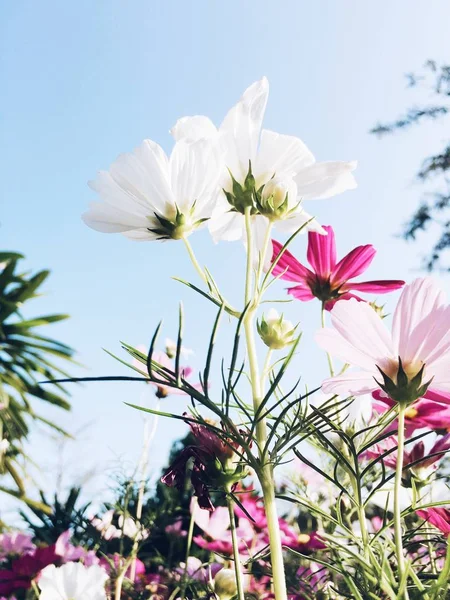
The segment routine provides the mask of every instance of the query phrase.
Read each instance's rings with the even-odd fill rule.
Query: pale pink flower
[[[194,520],[197,526],[203,530],[204,535],[198,535],[193,538],[195,543],[201,547],[220,554],[232,555],[233,551],[230,527],[230,520],[227,507],[217,507],[212,513],[205,510],[195,510],[194,515]],[[247,518],[239,518],[236,532],[241,553],[245,553],[248,548],[251,547],[255,534],[254,530]]]
[[[326,328],[316,332],[316,341],[327,352],[359,370],[352,369],[324,381],[322,388],[323,392],[341,395],[358,395],[375,392],[381,388],[378,382],[384,382],[380,370],[396,383],[400,357],[404,371],[410,380],[423,369],[422,383],[431,382],[427,391],[434,393],[434,399],[449,403],[450,381],[450,308],[444,304],[444,294],[431,278],[417,279],[403,290],[394,314],[392,332],[388,330],[383,320],[371,306],[352,299],[337,303],[330,313],[334,329]]]
[[[175,377],[175,367],[174,363],[165,352],[155,351],[152,356],[152,361],[170,373],[164,374],[155,372],[155,376],[162,381],[167,380],[168,384],[149,382],[156,387],[156,396],[159,398],[165,398],[170,395],[185,395],[185,392],[170,385],[170,377],[173,381]],[[148,376],[146,368],[141,361],[134,359],[133,364],[134,367],[145,376]],[[188,379],[192,373],[192,368],[188,366],[181,367],[181,375],[183,379]],[[144,354],[147,354],[147,347],[140,345],[135,348]],[[192,386],[197,389],[201,389],[201,385],[197,383]]]
[[[32,542],[32,538],[30,535],[19,532],[8,533],[0,534],[0,559],[1,559],[9,555],[22,555],[32,553],[36,546]]]
[[[288,288],[288,293],[300,301],[308,301],[316,298],[322,301],[326,309],[330,310],[337,300],[347,300],[351,298],[363,301],[355,292],[383,294],[401,288],[405,282],[401,280],[379,280],[354,283],[353,279],[365,272],[369,267],[376,253],[375,248],[371,245],[358,246],[338,261],[337,257],[334,231],[331,226],[322,226],[328,235],[322,235],[312,231],[308,232],[308,240],[307,259],[311,269],[299,262],[288,250],[284,251],[273,270],[275,276],[280,275],[281,279],[295,283],[293,287]],[[272,239],[273,249],[272,262],[276,259],[282,248],[282,244]]]

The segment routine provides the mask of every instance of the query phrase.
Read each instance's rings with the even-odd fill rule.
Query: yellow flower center
[[[411,406],[412,407],[408,407],[405,412],[405,418],[409,419],[413,419],[417,416],[419,411],[415,408]]]
[[[410,381],[420,371],[423,365],[423,361],[404,362],[402,358],[402,367],[408,378]],[[381,367],[384,373],[389,377],[397,384],[397,375],[399,367],[399,363],[398,360],[391,359],[387,365]]]
[[[311,537],[307,534],[299,534],[297,539],[299,544],[306,544],[310,541]]]

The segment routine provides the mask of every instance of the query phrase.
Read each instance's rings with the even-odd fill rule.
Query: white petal
[[[148,241],[159,240],[161,237],[161,235],[153,232],[146,228],[144,229],[136,229],[124,232],[123,233],[124,237],[136,241]],[[159,225],[153,222],[149,222],[149,226],[155,228]]]
[[[370,393],[376,390],[378,387],[373,378],[366,372],[350,372],[325,380],[322,385],[322,391],[327,394],[335,394],[345,398],[350,395],[357,396]]]
[[[255,162],[256,154],[269,91],[269,85],[267,80],[264,76],[262,79],[252,84],[244,93],[239,101],[227,114],[220,127],[220,131],[226,142],[227,151],[226,158],[226,164],[236,178],[240,178],[247,173],[249,161]]]
[[[228,241],[234,241],[243,239],[245,230],[245,226],[244,215],[234,211],[230,211],[230,206],[222,194],[219,204],[213,212],[212,216],[208,223],[209,230],[214,242],[216,243],[221,240]]]
[[[204,139],[193,142],[180,141],[176,143],[170,158],[170,168],[171,186],[175,196],[176,203],[181,212],[189,210],[195,200],[197,210],[204,210],[206,204],[210,209],[206,217],[210,217],[213,210],[216,197],[219,192],[218,183],[222,165],[221,158],[216,146]]]
[[[337,162],[322,162],[316,163],[301,170],[294,178],[297,184],[299,196],[303,199],[320,199],[327,198],[358,186],[352,174],[357,165],[356,161],[346,162]]]
[[[99,171],[96,179],[88,182],[89,187],[99,194],[99,195],[104,202],[118,209],[129,213],[146,217],[150,211],[150,207],[148,202],[145,198],[137,197],[131,195],[121,187],[116,182],[108,171]]]
[[[261,141],[253,172],[257,181],[257,187],[267,182],[274,174],[278,175],[282,174],[291,177],[295,175],[302,169],[314,163],[315,160],[313,155],[304,143],[299,138],[287,135],[280,134],[267,130],[263,130],[261,134]]]
[[[443,308],[445,301],[445,294],[432,278],[428,277],[426,278],[419,278],[415,280],[410,284],[404,287],[394,313],[392,330],[394,343],[397,349],[397,353],[401,356],[404,361],[412,360],[417,350],[417,344],[420,344],[422,340],[414,333],[417,327],[430,315]]]
[[[81,216],[86,225],[95,230],[106,233],[113,233],[129,231],[136,228],[144,228],[149,221],[144,217],[135,216],[131,213],[123,211],[115,207],[105,203],[98,202],[94,202],[90,204],[89,210]]]
[[[293,233],[303,227],[299,233],[304,233],[308,231],[311,231],[326,235],[326,231],[313,216],[300,208],[299,212],[292,214],[289,218],[282,220],[276,222],[276,227],[277,229],[286,233]]]
[[[193,116],[191,117],[184,117],[178,120],[170,132],[176,141],[183,139],[190,141],[195,141],[202,138],[213,139],[217,136],[217,128],[207,116]]]
[[[390,360],[395,360],[395,355],[390,334],[379,315],[375,312],[369,304],[352,299],[337,302],[330,313],[333,326],[342,340],[342,348],[341,355],[348,350],[352,349],[346,360],[350,364],[358,364],[355,354],[364,354],[372,363],[376,372],[375,365],[382,366]],[[338,352],[337,341],[334,337],[334,344],[330,351]],[[319,341],[321,334],[320,330],[316,335],[316,339]]]
[[[357,348],[342,337],[336,330],[329,328],[324,328],[317,331],[315,335],[315,340],[322,349],[343,362],[363,369],[372,376],[377,373],[374,360],[372,356],[368,356],[367,353]]]
[[[169,185],[169,177],[168,160],[165,154],[158,144],[149,140],[145,140],[133,153],[120,155],[110,168],[109,172],[100,172],[97,179],[89,183],[90,187],[99,193],[104,201],[120,209],[145,215],[152,214],[154,208],[161,211],[168,201],[172,201],[172,195]]]
[[[148,203],[155,207],[161,212],[168,203],[173,204],[173,198],[170,187],[169,166],[169,162],[167,156],[159,145],[151,140],[145,140],[135,151],[136,161],[127,165],[122,162],[122,166],[118,164],[121,158],[113,164],[110,170],[112,175],[115,179],[119,176],[124,182],[124,189],[127,189],[126,184],[130,185],[132,190],[139,191],[143,193]],[[124,172],[125,167],[128,166],[128,170]]]

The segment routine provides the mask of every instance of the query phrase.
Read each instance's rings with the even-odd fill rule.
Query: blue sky
[[[358,159],[358,190],[307,206],[323,223],[334,225],[341,253],[361,243],[373,243],[379,251],[370,271],[370,278],[415,278],[429,239],[410,246],[394,236],[418,202],[421,189],[412,178],[424,155],[438,148],[448,136],[448,123],[444,121],[381,141],[367,133],[378,119],[390,119],[421,97],[405,89],[404,73],[420,68],[426,59],[449,60],[448,27],[450,7],[444,3],[409,3],[301,2],[290,0],[163,2],[106,0],[66,2],[16,0],[2,3],[0,10],[1,143],[0,156],[2,206],[0,228],[2,247],[23,252],[31,269],[51,268],[45,296],[35,302],[33,312],[69,312],[71,320],[53,327],[53,334],[76,348],[85,375],[125,373],[101,348],[119,351],[119,340],[148,344],[158,320],[164,318],[166,335],[173,337],[179,298],[185,303],[187,345],[196,350],[192,366],[200,368],[214,311],[202,300],[170,279],[171,274],[196,280],[181,244],[134,243],[120,236],[99,234],[87,228],[79,217],[95,194],[85,184],[100,169],[107,168],[120,152],[130,151],[145,138],[155,139],[169,152],[172,143],[168,131],[179,116],[207,113],[217,123],[250,83],[266,74],[272,87],[264,126],[302,138],[319,160]],[[64,469],[66,484],[77,481],[89,472],[89,489],[104,490],[114,469],[131,468],[139,452],[142,416],[122,403],[139,401],[139,385],[94,384],[73,389],[73,410],[69,416],[48,411],[80,439],[66,445],[63,451],[49,435],[37,431],[31,442],[32,455],[46,467],[37,480],[49,490],[55,486],[55,469]],[[190,238],[201,262],[206,263],[235,303],[242,297],[241,279],[244,253],[240,243],[213,245],[205,231]],[[324,372],[323,358],[310,343],[319,318],[317,306],[296,303],[285,308],[291,319],[301,322],[305,333],[296,368],[312,386]],[[160,422],[150,459],[155,470],[163,463],[172,440],[186,431],[181,423]],[[226,352],[231,333],[226,328],[217,353]],[[293,250],[303,258],[305,239],[297,240]],[[176,397],[166,403],[182,412],[183,400]]]

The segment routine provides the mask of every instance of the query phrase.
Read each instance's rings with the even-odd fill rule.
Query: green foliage
[[[56,431],[66,435],[60,427],[35,411],[35,404],[33,400],[37,399],[69,411],[68,393],[63,386],[55,383],[51,389],[41,383],[46,380],[53,380],[58,376],[68,374],[60,365],[71,360],[73,353],[72,348],[51,338],[41,335],[37,328],[66,319],[68,315],[60,314],[47,315],[34,318],[25,318],[22,314],[22,307],[31,300],[39,296],[40,288],[49,275],[49,271],[43,270],[34,274],[20,271],[18,265],[23,256],[14,252],[0,252],[0,439],[9,446],[0,456],[0,477],[8,474],[14,485],[0,486],[0,491],[6,492],[26,502],[31,506],[44,507],[39,503],[35,503],[27,497],[23,477],[24,470],[27,460],[23,447],[23,443],[29,435],[31,423],[42,423]]]
[[[51,507],[51,513],[38,507],[32,507],[31,510],[33,517],[23,511],[19,512],[21,516],[26,523],[28,527],[33,533],[36,542],[43,543],[50,545],[56,542],[60,535],[70,529],[72,533],[71,539],[76,544],[85,538],[85,531],[89,521],[85,515],[91,503],[89,502],[79,507],[81,488],[72,486],[65,500],[61,500],[56,492],[52,502],[41,491],[40,495],[42,503],[45,507]]]
[[[442,267],[443,257],[450,248],[450,190],[449,183],[450,161],[450,143],[448,139],[443,141],[443,146],[441,150],[424,159],[421,167],[416,174],[417,179],[423,183],[432,183],[437,185],[432,191],[425,194],[420,205],[405,225],[402,236],[407,240],[414,240],[419,233],[429,229],[433,225],[439,231],[438,236],[432,247],[430,254],[426,257],[424,265],[429,271]],[[371,133],[381,136],[408,129],[414,125],[423,124],[427,121],[433,121],[447,117],[450,111],[450,65],[440,65],[429,59],[425,64],[423,73],[419,75],[407,74],[409,88],[423,87],[429,91],[434,99],[435,103],[423,106],[410,108],[404,115],[389,123],[380,123],[372,129]],[[445,270],[450,270],[449,266],[445,265]]]

